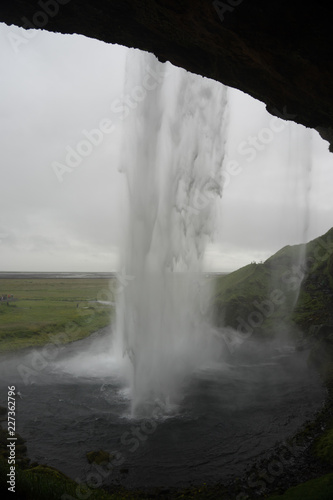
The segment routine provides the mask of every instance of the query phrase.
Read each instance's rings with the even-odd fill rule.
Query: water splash
[[[214,349],[208,337],[205,311],[202,305],[202,279],[202,261],[207,241],[213,236],[215,224],[214,199],[222,194],[222,167],[225,149],[227,90],[219,83],[190,74],[167,63],[162,65],[153,55],[133,50],[128,54],[125,91],[129,108],[124,119],[121,170],[126,177],[128,189],[128,214],[126,243],[123,253],[123,264],[127,274],[134,277],[118,296],[117,311],[118,348],[131,360],[131,375],[133,412],[148,411],[154,401],[173,406],[181,395],[181,388],[188,375],[211,357]]]

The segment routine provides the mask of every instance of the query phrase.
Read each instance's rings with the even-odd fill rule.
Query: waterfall
[[[130,380],[133,413],[146,411],[157,402],[164,405],[176,404],[188,375],[210,359],[214,350],[208,334],[209,329],[204,301],[207,288],[201,266],[207,241],[213,237],[215,225],[215,198],[222,195],[222,167],[225,151],[227,91],[221,84],[174,67],[168,63],[162,64],[151,54],[131,49],[127,57],[123,106],[123,139],[120,164],[120,169],[126,177],[128,192],[128,207],[125,244],[122,253],[122,265],[126,275],[131,278],[118,296],[116,311],[117,321],[117,340],[122,355],[131,359]]]
[[[300,234],[300,243],[298,251],[295,255],[291,273],[294,279],[294,296],[290,307],[294,309],[298,301],[301,287],[307,267],[306,262],[307,257],[306,252],[306,244],[309,240],[309,235],[311,199],[310,198],[311,191],[312,157],[312,130],[294,123],[289,123],[289,144],[288,148],[289,154],[288,168],[294,177],[291,181],[292,190],[291,195],[294,205],[294,209],[298,211],[300,220],[299,228]]]

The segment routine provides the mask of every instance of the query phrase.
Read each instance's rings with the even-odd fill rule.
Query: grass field
[[[14,295],[14,300],[0,302],[0,352],[13,351],[22,348],[40,345],[50,342],[56,334],[62,342],[68,342],[80,339],[110,324],[113,311],[112,305],[103,303],[113,301],[115,293],[115,282],[108,279],[1,279],[0,284],[0,296],[7,294]]]

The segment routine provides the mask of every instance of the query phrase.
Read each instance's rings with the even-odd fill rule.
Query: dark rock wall
[[[297,0],[228,0],[222,1],[184,0],[12,0],[0,4],[0,21],[25,27],[34,27],[62,33],[78,33],[110,43],[115,43],[153,52],[162,61],[168,60],[173,64],[239,89],[266,103],[268,111],[318,130],[324,138],[333,144],[333,22],[333,6],[328,2],[320,1],[307,3]]]

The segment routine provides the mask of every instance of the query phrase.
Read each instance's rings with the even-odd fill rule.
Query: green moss
[[[333,464],[333,427],[325,432],[317,441],[314,447],[314,452],[316,456],[325,462]]]
[[[267,500],[331,500],[333,497],[333,473],[330,473],[321,477],[311,480],[296,486],[289,489],[282,495],[277,495],[269,496]]]
[[[34,467],[33,467],[28,470],[28,474],[35,474],[42,475],[49,478],[65,480],[66,481],[70,480],[69,477],[53,467],[45,465],[39,465]]]

